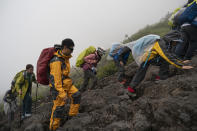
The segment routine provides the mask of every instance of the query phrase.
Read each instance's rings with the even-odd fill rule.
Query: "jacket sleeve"
[[[84,56],[84,61],[89,64],[93,64],[97,63],[96,56],[95,54],[91,54],[89,55],[85,57]]]
[[[195,0],[188,0],[187,4],[184,5],[184,7],[186,7],[194,1]]]
[[[16,81],[15,86],[17,92],[19,92],[20,89],[22,89],[22,86],[25,82],[24,76],[22,71]]]
[[[167,57],[162,50],[158,43],[159,42],[156,42],[153,48],[153,50],[155,50],[158,54],[159,55],[169,63],[174,66],[178,68],[182,68],[182,63],[176,59],[171,60],[173,59],[168,57]]]
[[[57,61],[50,63],[50,74],[53,78],[54,85],[56,89],[59,93],[59,95],[61,98],[65,98],[66,97],[66,93],[63,88],[62,77],[61,62],[62,61]]]

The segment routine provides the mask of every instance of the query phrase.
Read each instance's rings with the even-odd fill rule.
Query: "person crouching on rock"
[[[159,74],[156,79],[158,80],[161,79],[163,80],[168,78],[169,74],[169,64],[181,69],[189,69],[193,68],[192,66],[188,66],[184,65],[184,62],[182,62],[175,58],[173,54],[170,51],[174,45],[175,47],[178,41],[174,39],[170,41],[166,41],[165,36],[164,38],[160,38],[160,36],[156,35],[147,35],[133,42],[128,43],[122,46],[126,47],[128,51],[127,52],[131,52],[134,60],[138,64],[139,68],[133,78],[131,82],[127,87],[128,93],[128,95],[132,97],[136,97],[136,88],[141,82],[144,78],[146,74],[147,68],[148,70],[149,65],[155,65],[160,67]],[[119,58],[119,65],[123,66],[123,62],[121,58]],[[119,53],[119,56],[125,56],[121,54],[127,54],[126,53]],[[112,58],[116,60],[116,55],[115,54]],[[109,56],[113,56],[110,53]]]
[[[128,60],[129,56],[131,52],[131,50],[128,45],[129,44],[113,43],[108,56],[107,57],[108,61],[109,60],[113,59],[114,62],[116,67],[117,67],[118,71],[118,81],[125,86],[125,84],[127,84],[128,75],[127,77],[125,74],[125,70],[124,66],[125,66]]]

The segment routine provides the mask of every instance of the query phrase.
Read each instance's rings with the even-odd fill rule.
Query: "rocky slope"
[[[171,72],[172,76],[166,80],[156,82],[152,80],[154,76],[157,71],[157,67],[151,67],[148,72],[146,78],[142,83],[137,89],[139,96],[138,98],[134,100],[130,99],[126,93],[126,89],[116,81],[117,74],[103,79],[99,81],[98,86],[93,90],[84,92],[82,95],[81,105],[79,114],[66,122],[62,127],[62,130],[71,131],[197,131],[197,68],[190,70],[176,70],[173,68],[171,68]],[[37,114],[34,114],[32,117],[25,120],[20,128],[15,128],[14,131],[47,131],[52,103],[48,103],[46,102],[42,102],[37,110]],[[136,71],[137,67],[135,63],[131,63],[133,64],[128,65],[127,70],[128,75],[132,78]],[[192,64],[197,65],[197,57],[195,57]],[[2,126],[0,130],[5,130],[6,126]],[[68,109],[69,104],[64,108]]]

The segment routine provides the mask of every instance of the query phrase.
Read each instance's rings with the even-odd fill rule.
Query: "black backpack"
[[[183,39],[180,31],[176,30],[173,30],[169,32],[163,37],[163,39],[167,44],[171,44],[172,42],[176,42],[180,43],[183,42]]]

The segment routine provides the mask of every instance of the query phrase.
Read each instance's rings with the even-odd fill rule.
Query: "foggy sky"
[[[4,93],[10,86],[11,81],[16,73],[25,68],[26,64],[30,63],[36,66],[36,62],[42,49],[53,46],[55,44],[61,43],[62,40],[66,38],[72,38],[75,43],[75,49],[73,55],[74,56],[71,60],[71,64],[74,65],[77,55],[84,49],[90,45],[99,46],[105,49],[109,48],[112,42],[121,41],[124,39],[125,34],[131,35],[148,24],[152,24],[157,22],[169,12],[171,12],[176,8],[187,2],[184,0],[0,0],[0,46],[1,44],[0,59],[1,63],[0,68],[0,81],[1,89],[0,94]]]

